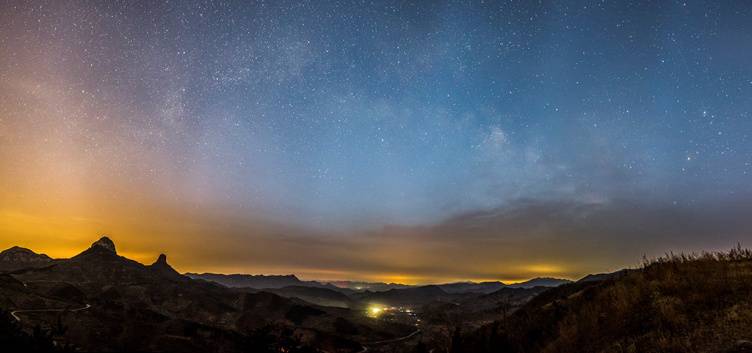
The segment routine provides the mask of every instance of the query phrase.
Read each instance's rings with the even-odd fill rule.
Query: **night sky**
[[[168,1],[71,2],[5,1],[0,4],[0,246],[23,245],[56,256],[72,256],[104,232],[111,235],[125,255],[147,263],[164,251],[179,270],[263,273],[295,273],[310,279],[360,279],[420,283],[462,280],[522,280],[537,276],[575,277],[640,264],[641,258],[671,251],[715,250],[752,243],[752,5],[742,1],[487,1],[483,2],[321,1],[216,2]]]

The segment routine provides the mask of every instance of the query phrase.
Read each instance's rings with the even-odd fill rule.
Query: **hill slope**
[[[486,326],[454,342],[452,352],[584,352],[742,352],[748,340],[752,340],[752,251],[735,249],[728,253],[705,254],[700,256],[669,256],[645,265],[642,269],[622,272],[602,280],[585,281],[561,286],[542,293],[508,318]]]

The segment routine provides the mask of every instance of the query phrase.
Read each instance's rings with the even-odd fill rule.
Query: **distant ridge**
[[[372,292],[368,291],[356,294],[353,296],[359,300],[377,302],[392,305],[418,305],[432,301],[442,301],[450,297],[449,293],[445,292],[439,285],[428,285],[426,286],[421,286],[405,288],[397,288],[379,292]]]
[[[324,282],[343,289],[348,289],[356,291],[364,291],[368,290],[373,291],[385,291],[390,289],[407,288],[412,286],[398,283],[370,282],[356,281],[339,280],[341,281],[324,281]]]
[[[562,279],[547,277],[538,277],[524,282],[508,285],[508,287],[513,288],[531,288],[540,286],[541,287],[557,287],[561,285],[567,284],[573,282],[570,280]]]
[[[441,289],[448,293],[478,293],[487,294],[492,293],[501,289],[507,286],[507,285],[499,281],[493,282],[482,282],[478,283],[472,282],[461,282],[444,284],[438,285]]]
[[[571,280],[545,277],[536,278],[523,282],[509,285],[499,281],[475,282],[459,282],[439,284],[413,285],[377,282],[339,281],[303,281],[293,274],[285,275],[222,274],[213,273],[186,273],[185,275],[193,279],[199,279],[216,283],[233,288],[276,289],[293,286],[335,289],[343,293],[360,292],[385,292],[397,289],[412,289],[424,287],[435,287],[442,290],[446,294],[489,294],[504,288],[554,287],[572,282]]]
[[[285,287],[306,285],[306,283],[300,280],[294,275],[269,275],[227,274],[203,273],[186,273],[185,275],[193,279],[200,279],[221,284],[227,287],[236,288],[244,288],[242,287],[261,289],[277,289]]]

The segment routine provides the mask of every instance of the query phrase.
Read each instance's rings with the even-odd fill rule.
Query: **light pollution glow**
[[[331,1],[228,4],[199,2],[69,3],[40,1],[12,2],[0,4],[0,247],[23,246],[60,258],[75,255],[103,233],[111,235],[124,255],[149,264],[162,251],[181,272],[296,274],[306,279],[357,280],[411,283],[495,280],[514,282],[540,276],[572,278],[638,264],[643,254],[725,248],[750,241],[752,198],[752,79],[748,65],[752,58],[752,11],[724,4],[675,4],[667,2],[557,3],[553,2],[409,3],[387,1],[360,5]]]

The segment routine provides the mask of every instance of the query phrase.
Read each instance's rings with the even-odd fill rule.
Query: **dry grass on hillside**
[[[738,247],[726,252],[713,252],[698,254],[669,254],[661,258],[646,260],[642,268],[628,271],[611,279],[594,283],[577,283],[560,287],[543,294],[506,320],[497,322],[465,338],[459,351],[476,352],[609,352],[731,352],[744,340],[752,340],[752,251]]]

